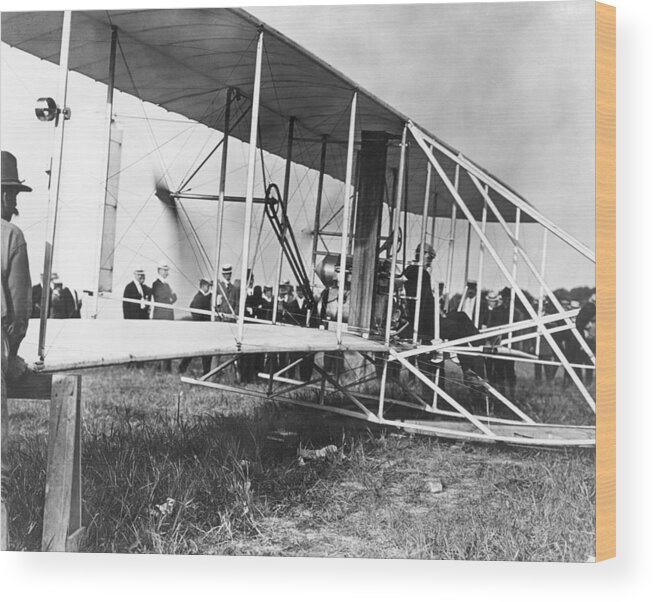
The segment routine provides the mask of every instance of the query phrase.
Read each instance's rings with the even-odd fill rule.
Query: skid
[[[198,379],[187,377],[180,379],[185,383],[277,402],[283,402],[358,419],[384,427],[396,428],[407,432],[450,439],[552,448],[561,447],[593,447],[595,443],[595,427],[540,423],[529,416],[527,412],[481,377],[471,376],[479,395],[504,408],[512,417],[502,417],[472,411],[420,371],[414,363],[392,348],[389,353],[348,352],[333,352],[319,363],[314,352],[299,355],[258,375],[262,385],[241,386],[214,381],[228,367],[248,354],[242,354],[222,363],[218,368]],[[312,364],[312,377],[304,380],[291,375],[303,362]],[[424,414],[425,418],[391,417],[402,408],[412,410],[413,414]],[[433,393],[428,403],[417,391],[421,389],[418,380]],[[391,395],[391,388],[400,389],[407,398],[403,400]],[[409,384],[400,377],[400,365],[414,382]],[[431,357],[432,349],[415,355],[414,358],[422,356]],[[378,386],[367,389],[363,385],[377,381]],[[433,402],[434,394],[441,401],[441,408]],[[296,393],[303,391],[311,393],[303,398]],[[380,376],[386,369],[388,378],[384,379]],[[453,343],[453,349],[462,347]],[[378,390],[384,382],[384,391]]]

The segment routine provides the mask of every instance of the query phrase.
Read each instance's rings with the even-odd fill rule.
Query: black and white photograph
[[[127,8],[23,11],[16,2],[1,14],[2,258],[2,550],[141,554],[592,563],[597,560],[596,485],[596,139],[597,6],[588,0],[548,2]]]

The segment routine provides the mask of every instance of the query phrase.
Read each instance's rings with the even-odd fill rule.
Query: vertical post
[[[403,130],[401,145],[398,185],[396,189],[396,194],[395,205],[393,215],[394,219],[393,224],[393,241],[397,240],[400,218],[400,207],[403,194],[403,182],[405,171],[406,143],[407,135],[407,124]],[[385,332],[385,345],[389,346],[390,338],[391,322],[393,310],[393,299],[395,284],[395,279],[397,256],[397,243],[392,246],[392,254],[390,271],[389,294],[387,309]]]
[[[512,261],[512,280],[516,282],[518,261],[518,249],[520,229],[521,210],[517,207],[515,217],[515,222],[514,243]],[[510,295],[509,324],[511,325],[514,321],[515,301],[516,295],[514,287],[512,287]],[[508,343],[508,347],[512,348],[512,332],[510,332],[507,337]]]
[[[398,181],[396,188],[395,204],[393,214],[393,239],[389,286],[389,294],[388,299],[385,332],[385,345],[389,347],[394,294],[396,268],[398,245],[396,244],[398,233],[400,218],[400,209],[403,192],[403,181],[405,169],[406,144],[407,134],[407,125],[404,126],[402,134]],[[389,361],[388,356],[384,363],[380,386],[378,413],[378,417],[382,418],[383,414],[384,402]]]
[[[112,24],[111,29],[110,54],[109,58],[108,79],[106,101],[106,114],[105,118],[106,126],[106,150],[103,177],[101,181],[101,191],[99,205],[99,225],[97,238],[98,242],[97,268],[94,273],[97,278],[95,282],[94,297],[94,306],[92,317],[97,318],[99,306],[100,281],[102,265],[102,256],[103,236],[105,225],[105,207],[107,200],[108,183],[110,176],[110,166],[111,140],[113,113],[113,104],[115,73],[115,68],[117,41],[117,27]]]
[[[436,228],[436,224],[437,218],[436,214],[435,214],[432,219],[431,232],[431,244],[433,248],[435,248]],[[436,201],[435,204],[436,206]]]
[[[61,103],[60,107],[61,111],[55,126],[55,139],[53,151],[48,209],[48,226],[46,237],[42,283],[42,292],[38,352],[38,354],[43,361],[45,353],[45,342],[50,300],[50,286],[58,210],[61,174],[66,118],[64,112],[67,108],[69,51],[70,47],[71,17],[71,11],[64,11],[62,29],[59,75],[59,92]]]
[[[467,285],[469,280],[470,251],[471,243],[471,224],[469,223],[467,227],[467,234],[465,256],[465,266],[463,284],[463,291],[458,308],[458,311],[462,311],[465,297],[468,287]]]
[[[448,250],[447,273],[444,291],[444,300],[445,310],[447,313],[448,310],[450,295],[452,288],[452,281],[455,245],[457,217],[457,206],[455,201],[453,200],[451,215],[450,233]],[[460,174],[460,167],[457,163],[455,173],[455,190],[458,190]]]
[[[351,206],[351,213],[349,222],[348,243],[348,253],[354,256],[355,240],[355,233],[357,225],[357,216],[359,200],[360,177],[361,161],[361,151],[357,151],[355,154],[355,164],[353,184],[353,200]]]
[[[259,111],[262,54],[263,48],[263,29],[260,29],[258,36],[252,108],[249,148],[249,154],[245,208],[243,240],[241,259],[241,288],[240,292],[237,337],[237,345],[239,350],[243,341],[246,296],[248,284],[247,279],[247,268],[249,261],[249,253],[250,235],[254,190],[255,167]]]
[[[544,228],[542,247],[541,264],[540,269],[541,279],[545,282],[545,276],[547,252],[548,229]],[[543,316],[544,304],[544,287],[540,282],[538,305],[538,315],[539,317]],[[536,339],[535,354],[539,358],[540,350],[540,346],[541,336],[539,332]]]
[[[231,112],[231,106],[233,94],[233,88],[228,87],[226,95],[226,104],[225,109],[221,161],[219,179],[219,197],[216,220],[216,234],[214,264],[214,274],[212,292],[212,310],[211,321],[216,321],[216,315],[213,309],[217,306],[218,290],[220,274],[221,246],[225,204],[225,190],[227,169],[228,147]]]
[[[423,281],[425,246],[425,239],[427,227],[427,216],[429,205],[429,198],[431,178],[431,165],[428,160],[427,167],[426,180],[423,211],[421,224],[420,255],[418,263],[418,269],[419,269],[415,303],[413,330],[413,343],[417,345],[418,339],[418,328],[420,315]]]
[[[79,375],[62,374],[53,376],[49,425],[47,470],[42,541],[42,551],[73,551],[69,542],[69,535],[76,536],[71,544],[77,545],[82,530],[81,519],[80,429],[81,400],[81,379]]]
[[[352,185],[352,179],[354,148],[355,124],[357,104],[357,92],[355,91],[352,96],[347,157],[346,176],[344,186],[344,199],[343,220],[339,276],[338,301],[338,310],[336,331],[337,343],[340,345],[342,341],[343,319],[343,308],[346,278],[346,258],[348,246],[348,239],[351,191]]]
[[[405,160],[406,164],[404,168],[406,176],[404,180],[404,188],[403,195],[404,193],[403,222],[403,234],[402,241],[403,259],[402,263],[403,271],[405,270],[407,262],[407,251],[408,229],[408,179],[407,175],[409,172],[409,156],[406,154]]]
[[[290,182],[290,172],[292,160],[294,128],[296,117],[289,117],[288,129],[287,152],[283,190],[283,195],[281,201],[283,204],[283,209],[285,214],[288,204],[288,197]],[[282,242],[280,246],[280,250],[278,260],[278,269],[276,281],[274,283],[274,292],[272,321],[275,325],[277,318],[279,291],[282,274],[284,255],[284,243]],[[281,236],[283,242],[286,236],[286,219],[282,223]]]
[[[322,202],[325,169],[327,142],[327,136],[323,135],[322,138],[320,165],[318,181],[317,199],[316,206],[314,223],[312,249],[312,278],[311,283],[313,289],[316,278],[315,265],[316,267],[316,257],[320,226],[320,217]]]
[[[391,248],[392,244],[397,244],[397,240],[393,240],[394,209],[391,202],[389,204],[389,214],[388,233],[387,242],[389,243],[386,247],[386,258],[389,259],[392,253]],[[392,168],[392,191],[391,198],[395,199],[397,192],[397,169]]]
[[[479,330],[480,324],[481,299],[482,289],[483,268],[484,256],[484,245],[481,240],[479,250],[479,255],[477,279],[477,286],[475,306],[474,323]],[[483,233],[486,233],[487,213],[487,209],[486,198],[484,201],[482,213],[482,223],[481,228]]]
[[[437,281],[436,286],[435,302],[434,311],[434,340],[440,340],[440,322],[441,314],[439,289],[439,285]],[[435,193],[435,201],[434,214],[432,223],[431,242],[434,249],[435,247],[436,228],[438,208],[437,205],[438,199]],[[434,381],[435,385],[438,385],[441,374],[442,367],[438,364],[437,365]],[[432,407],[437,410],[438,398],[437,387],[433,391],[433,396]]]
[[[358,177],[356,191],[356,210],[352,214],[355,227],[351,228],[352,238],[352,261],[351,284],[349,302],[350,312],[348,320],[349,328],[359,329],[363,334],[368,334],[375,318],[377,278],[377,269],[379,250],[379,239],[383,207],[380,201],[384,191],[384,179],[386,171],[387,145],[388,135],[384,132],[360,130],[361,147],[359,153]]]

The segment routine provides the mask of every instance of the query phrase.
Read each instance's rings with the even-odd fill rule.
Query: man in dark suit
[[[190,304],[190,308],[211,312],[211,294],[212,282],[207,278],[201,278],[199,282],[199,289],[193,298]],[[207,313],[203,313],[191,312],[191,319],[194,321],[211,321],[211,315]],[[202,356],[203,374],[209,373],[211,367],[212,355]],[[193,358],[187,357],[182,359],[179,365],[178,370],[180,374],[184,374]]]
[[[233,269],[231,264],[223,264],[221,272],[221,276],[217,290],[219,297],[218,310],[222,318],[228,321],[235,321],[239,306],[240,290],[232,280]]]
[[[152,320],[174,320],[174,311],[172,306],[177,300],[177,296],[173,291],[171,287],[166,281],[169,274],[169,267],[163,260],[158,267],[158,278],[152,283],[152,300],[158,304],[169,305],[172,307],[162,307],[154,306],[152,313]],[[172,368],[172,360],[168,359],[161,362],[161,371],[171,372]]]
[[[126,286],[123,293],[123,298],[137,300],[141,303],[134,303],[123,300],[123,315],[124,319],[138,319],[145,320],[149,319],[149,305],[146,303],[151,300],[151,289],[144,284],[145,280],[145,273],[143,269],[138,269],[133,272],[134,278]]]
[[[81,303],[69,288],[64,286],[57,273],[53,272],[51,275],[49,296],[50,294],[48,318],[61,319],[76,318],[80,318]],[[42,297],[42,286],[40,282],[32,287],[32,318],[40,318]]]
[[[173,291],[170,285],[166,281],[168,277],[170,269],[166,263],[160,262],[158,269],[158,278],[152,283],[152,298],[154,302],[158,304],[173,305],[177,300],[177,296]],[[153,306],[152,319],[157,320],[174,320],[174,311],[172,307],[161,307]]]
[[[284,304],[283,322],[289,324],[303,327],[312,326],[317,326],[317,320],[310,319],[316,315],[312,311],[308,324],[308,314],[310,306],[304,294],[304,289],[300,286],[296,286],[295,295]],[[299,378],[304,381],[310,380],[313,372],[313,355],[304,357],[298,366]],[[289,358],[291,362],[298,360],[305,354],[302,353],[289,354]]]

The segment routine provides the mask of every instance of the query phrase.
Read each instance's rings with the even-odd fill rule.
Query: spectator
[[[174,320],[174,310],[172,306],[177,300],[177,296],[173,291],[171,287],[166,280],[168,279],[170,268],[165,262],[160,262],[157,270],[158,274],[158,278],[152,283],[152,299],[157,304],[169,305],[172,307],[162,307],[154,306],[152,312],[152,319],[157,320]]]
[[[64,286],[57,272],[52,272],[50,282],[48,318],[61,319],[80,318],[81,302],[76,293],[72,292],[69,288]],[[42,285],[40,282],[32,287],[32,318],[40,318],[42,298]]]
[[[474,318],[475,307],[477,295],[477,283],[470,281],[467,283],[465,292],[460,301],[459,311],[461,311],[467,315],[472,321]]]
[[[256,378],[259,372],[264,371],[265,354],[255,353],[243,355],[240,365],[241,377],[243,382],[253,382]],[[265,310],[264,307],[265,301],[261,286],[253,286],[253,292],[247,296],[245,306],[246,316],[251,318],[260,319],[264,319]]]
[[[2,312],[1,321],[2,335],[1,390],[2,474],[1,523],[0,550],[7,550],[9,545],[8,536],[8,511],[6,505],[6,489],[9,467],[6,463],[9,425],[6,381],[20,378],[26,370],[25,363],[18,357],[18,350],[27,330],[31,305],[31,282],[26,243],[21,229],[10,223],[14,215],[18,215],[17,204],[17,197],[20,192],[30,192],[32,189],[24,184],[18,177],[16,158],[9,152],[1,151],[1,187],[2,203],[1,207],[2,281]]]
[[[232,277],[233,269],[231,264],[223,264],[221,272],[221,277],[219,281],[218,292],[220,296],[219,308],[219,312],[222,318],[232,321],[236,320],[236,313],[238,312],[239,298],[240,296],[238,287],[232,281]]]
[[[152,313],[152,320],[174,320],[174,311],[172,306],[177,300],[177,296],[166,281],[169,274],[169,267],[163,260],[158,267],[158,278],[152,283],[152,298],[155,303],[169,306],[171,307],[162,307],[154,306]],[[162,371],[171,372],[172,368],[172,363],[171,359],[162,360],[160,367]]]
[[[587,302],[581,308],[576,318],[576,328],[585,340],[593,353],[595,354],[596,350],[596,295],[594,292]],[[594,382],[594,368],[577,369],[580,376],[580,369],[584,372],[584,378],[585,384],[590,385]],[[589,358],[576,339],[575,344],[579,350],[577,363],[582,364],[589,364]]]
[[[211,294],[212,282],[207,278],[201,278],[199,282],[199,289],[191,301],[189,306],[193,309],[202,310],[206,312],[211,312]],[[205,313],[191,312],[191,320],[205,322],[211,321],[211,317],[210,313]],[[212,355],[201,356],[203,373],[204,374],[208,373],[211,369]],[[188,357],[182,359],[179,365],[179,373],[184,374],[193,358]]]
[[[515,393],[517,379],[515,369],[515,362],[510,360],[500,359],[494,359],[487,362],[488,369],[487,374],[490,383],[496,387],[504,394],[513,397]],[[489,313],[487,326],[492,327],[505,325],[510,323],[511,290],[506,286],[496,299],[496,305]],[[514,318],[511,322],[516,323],[517,311],[514,309]]]
[[[284,309],[285,323],[306,328],[310,323],[311,314],[309,305],[305,296],[303,286],[295,286],[295,295],[285,303]],[[313,355],[308,355],[304,353],[294,353],[289,355],[290,363],[301,359],[298,369],[299,379],[305,381],[310,380],[313,372]],[[311,325],[315,326],[313,319]]]
[[[123,315],[124,319],[136,319],[145,320],[149,319],[150,307],[148,303],[152,297],[152,292],[150,288],[145,285],[145,273],[143,269],[136,269],[133,273],[133,280],[128,283],[125,288],[123,294]],[[125,300],[128,299],[139,301],[139,303],[135,303]]]

